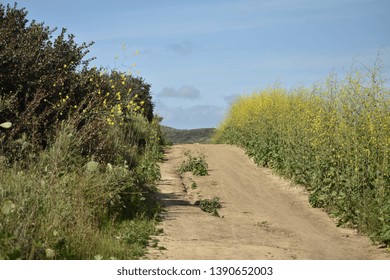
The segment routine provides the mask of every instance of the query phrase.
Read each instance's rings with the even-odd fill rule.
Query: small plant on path
[[[208,165],[206,161],[206,156],[202,153],[196,156],[192,156],[190,152],[186,152],[187,160],[183,161],[183,162],[179,168],[179,174],[182,174],[189,171],[193,173],[193,175],[198,176],[204,176],[208,175]]]
[[[219,210],[222,206],[220,202],[220,198],[218,197],[214,197],[211,199],[204,199],[199,201],[199,206],[203,212],[211,213],[214,216],[219,217],[218,208]]]

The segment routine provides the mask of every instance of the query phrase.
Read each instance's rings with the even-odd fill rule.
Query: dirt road
[[[161,165],[162,179],[159,185],[161,201],[165,208],[164,218],[161,224],[164,233],[156,238],[160,239],[159,246],[164,246],[166,250],[151,249],[148,258],[153,259],[330,259],[390,259],[390,254],[376,248],[367,237],[357,235],[354,230],[336,227],[335,223],[320,209],[311,208],[304,190],[287,182],[272,174],[270,170],[258,167],[247,157],[242,149],[227,145],[208,145],[193,144],[189,145],[175,145],[167,151],[165,162]],[[189,150],[194,154],[201,152],[206,155],[209,166],[209,176],[199,177],[187,173],[180,179],[178,175],[177,169],[186,157],[184,153]],[[210,198],[219,196],[223,207],[219,211],[221,217],[216,217],[201,210],[193,203],[202,198]],[[192,182],[196,182],[197,188],[191,188]]]

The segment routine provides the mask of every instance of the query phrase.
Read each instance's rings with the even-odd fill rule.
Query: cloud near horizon
[[[156,104],[156,108],[157,114],[163,117],[162,124],[179,129],[209,128],[213,127],[217,127],[223,118],[224,117],[226,108],[221,106],[209,105],[195,105],[187,108],[179,106],[168,106],[159,100],[157,100]]]
[[[175,88],[171,87],[167,87],[163,88],[161,92],[158,95],[158,97],[168,97],[172,98],[191,99],[199,99],[200,97],[200,91],[196,88],[192,86],[183,86],[176,90]]]

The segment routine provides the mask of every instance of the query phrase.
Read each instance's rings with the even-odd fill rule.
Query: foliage
[[[206,161],[206,157],[204,154],[200,153],[200,154],[196,156],[192,156],[190,152],[186,152],[187,159],[186,160],[182,162],[181,166],[179,168],[179,174],[183,174],[185,172],[192,172],[193,175],[200,176],[204,176],[208,175],[208,165]]]
[[[35,150],[44,149],[54,141],[53,136],[63,120],[71,119],[83,138],[82,151],[84,155],[93,154],[103,160],[110,161],[110,144],[107,140],[106,133],[110,130],[109,126],[120,126],[125,122],[129,122],[133,114],[140,114],[146,117],[150,122],[153,118],[153,106],[149,92],[151,87],[141,78],[117,71],[106,72],[95,67],[89,68],[90,59],[84,59],[92,43],[75,44],[74,35],[67,35],[64,28],[57,37],[53,38],[55,30],[33,21],[29,25],[26,18],[27,12],[23,9],[0,5],[0,122],[9,121],[13,122],[13,128],[5,137],[2,142],[4,151],[11,156],[18,152],[18,147],[14,142],[26,135],[26,140]]]
[[[353,71],[342,80],[331,74],[324,83],[315,85],[312,89],[300,87],[288,91],[282,88],[269,88],[237,100],[230,109],[229,113],[218,129],[214,138],[214,142],[235,144],[245,148],[247,152],[259,165],[273,168],[281,175],[292,178],[294,182],[305,185],[310,192],[310,203],[316,207],[323,207],[339,219],[340,224],[349,224],[370,235],[374,241],[390,243],[390,93],[380,72],[380,64],[376,63],[374,67],[365,73]]]
[[[53,253],[53,259],[92,259],[96,254],[105,257],[126,258],[139,257],[140,247],[143,243],[136,246],[125,241],[117,243],[117,228],[123,229],[123,224],[127,224],[129,220],[136,219],[135,223],[143,223],[148,220],[152,221],[158,211],[159,207],[153,197],[155,192],[154,181],[157,170],[137,168],[130,170],[126,164],[118,165],[105,165],[83,158],[78,151],[78,139],[77,134],[71,127],[64,125],[53,146],[41,153],[38,160],[24,168],[15,165],[11,168],[0,164],[0,205],[2,210],[0,214],[1,234],[0,246],[7,246],[6,255],[1,258],[19,256],[23,259],[47,259],[47,250]],[[152,156],[146,156],[148,150],[140,160],[140,165],[152,160]],[[95,168],[87,168],[92,163],[96,163]],[[20,248],[15,253],[10,248]],[[139,221],[138,217],[143,217],[145,221]]]
[[[200,207],[202,211],[209,213],[217,217],[219,217],[218,209],[219,209],[222,207],[219,197],[214,197],[211,199],[204,199],[199,201],[199,207]]]
[[[160,209],[154,197],[155,189],[154,183],[160,176],[158,161],[161,157],[161,134],[158,117],[154,117],[149,85],[141,78],[114,70],[109,72],[89,66],[89,60],[84,60],[90,44],[76,45],[73,34],[67,36],[64,28],[56,38],[51,38],[55,30],[33,21],[28,25],[26,10],[0,4],[0,207],[0,259],[65,259],[138,258],[144,251],[145,241],[155,228],[155,217]],[[125,237],[139,235],[139,239]]]
[[[67,39],[64,28],[58,37],[52,41],[52,34],[56,31],[34,21],[28,25],[26,17],[27,13],[24,9],[16,9],[16,3],[14,7],[0,5],[0,40],[1,44],[0,51],[0,117],[14,122],[14,127],[9,136],[19,137],[24,132],[31,131],[30,135],[38,144],[44,144],[44,138],[35,135],[42,128],[42,134],[50,135],[45,127],[46,123],[54,122],[54,118],[59,114],[58,109],[47,106],[44,101],[48,95],[53,97],[46,100],[55,106],[60,102],[61,98],[53,94],[55,83],[67,85],[63,93],[63,98],[69,95],[69,91],[73,85],[69,85],[69,80],[75,80],[75,69],[87,65],[89,61],[81,61],[87,52],[87,47],[91,44],[83,44],[79,47],[74,41],[74,35],[69,35]]]
[[[212,128],[190,129],[175,129],[170,127],[164,126],[162,126],[162,134],[165,140],[174,144],[183,143],[210,143],[211,138],[216,129]]]
[[[125,246],[129,247],[129,252],[131,252],[131,258],[134,259],[141,257],[145,254],[145,249],[148,245],[150,241],[150,236],[159,234],[159,230],[156,227],[156,220],[147,219],[143,218],[144,219],[136,219],[123,223],[119,229],[116,238],[120,242],[125,244]],[[154,240],[154,244],[157,248],[158,241]]]

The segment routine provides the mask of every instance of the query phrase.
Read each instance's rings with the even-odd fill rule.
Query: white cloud
[[[190,86],[183,86],[176,90],[175,88],[171,87],[166,87],[157,95],[160,97],[183,98],[184,99],[196,99],[200,98],[200,91],[194,87]]]
[[[156,103],[156,108],[157,114],[163,117],[163,122],[161,124],[180,129],[207,128],[212,127],[216,127],[222,120],[224,116],[226,108],[220,106],[210,105],[195,105],[191,107],[186,108],[179,106],[175,107],[171,107],[166,105],[158,99]]]

